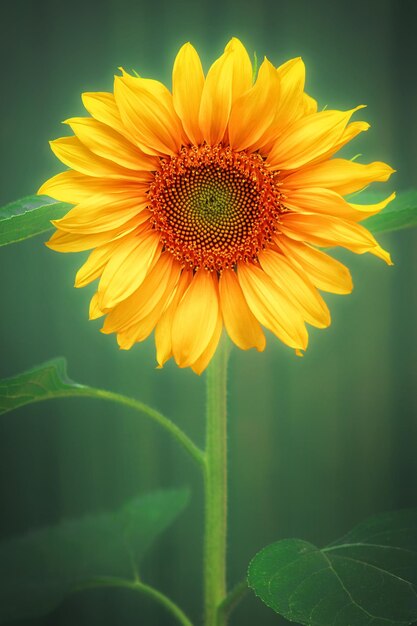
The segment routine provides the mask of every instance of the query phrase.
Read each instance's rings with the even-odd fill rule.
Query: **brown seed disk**
[[[194,269],[202,268],[217,271],[234,266],[238,261],[256,260],[257,254],[271,238],[272,233],[277,230],[280,216],[284,210],[281,204],[281,197],[275,175],[267,169],[261,156],[257,153],[235,152],[230,147],[219,144],[212,147],[204,144],[200,146],[183,147],[178,156],[160,159],[160,169],[156,171],[149,192],[149,209],[153,212],[153,227],[160,231],[163,244],[178,260]]]

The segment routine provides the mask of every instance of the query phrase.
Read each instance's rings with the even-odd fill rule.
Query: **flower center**
[[[280,200],[281,196],[273,173],[267,169],[260,155],[256,153],[237,152],[221,144],[211,147],[204,144],[200,146],[183,147],[178,156],[160,159],[160,169],[156,171],[149,193],[149,207],[153,214],[153,227],[160,231],[163,245],[179,260],[194,269],[202,268],[218,271],[234,266],[238,261],[254,260],[278,227],[279,217],[283,210]]]

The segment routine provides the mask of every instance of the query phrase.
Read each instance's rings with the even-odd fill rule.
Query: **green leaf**
[[[18,408],[27,404],[56,397],[65,397],[73,395],[82,395],[82,391],[88,391],[88,387],[75,383],[68,378],[66,372],[66,362],[64,358],[57,358],[27,371],[12,378],[6,379],[0,381],[0,415],[11,410]]]
[[[417,226],[417,190],[410,190],[398,194],[396,198],[380,213],[365,220],[362,224],[373,233],[382,233],[395,231],[415,226]],[[375,196],[361,194],[359,198],[360,204],[376,202]]]
[[[6,245],[20,241],[50,230],[53,228],[49,220],[60,218],[70,209],[72,205],[66,203],[60,202],[46,196],[40,196],[35,195],[22,198],[7,205],[0,209],[0,246]]]
[[[369,626],[405,626],[417,620],[417,509],[390,513],[372,518],[359,525],[341,539],[321,550],[310,543],[296,539],[283,540],[270,545],[257,554],[249,566],[248,584],[267,605],[286,618],[310,626]]]
[[[81,588],[97,577],[121,577],[134,579],[136,565],[160,533],[170,526],[187,504],[189,495],[187,489],[162,491],[135,498],[115,512],[92,515],[80,519],[65,521],[58,525],[34,531],[0,544],[0,623],[40,616],[52,611],[62,600],[66,594]]]

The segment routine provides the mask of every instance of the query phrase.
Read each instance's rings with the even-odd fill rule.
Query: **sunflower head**
[[[84,93],[83,103],[90,116],[66,120],[75,135],[51,142],[52,151],[70,169],[48,180],[38,192],[75,205],[63,218],[53,222],[57,229],[47,245],[60,252],[93,250],[76,275],[76,288],[100,279],[90,306],[90,319],[105,316],[103,333],[116,333],[120,348],[128,349],[155,331],[157,361],[161,367],[172,355],[178,365],[202,373],[214,354],[224,326],[232,341],[242,349],[265,347],[264,326],[299,354],[308,347],[307,323],[320,328],[330,325],[330,313],[318,290],[344,294],[353,290],[348,269],[319,248],[339,245],[357,253],[369,252],[390,263],[390,257],[359,222],[383,209],[395,194],[374,205],[358,205],[343,197],[377,181],[386,181],[394,170],[382,162],[363,164],[333,156],[337,151],[370,125],[350,118],[361,106],[347,111],[317,110],[317,102],[304,92],[305,68],[301,58],[292,59],[277,68],[265,58],[254,80],[251,61],[242,43],[234,37],[205,75],[198,54],[190,43],[183,45],[174,61],[171,92],[161,82],[123,73],[115,77],[114,92]]]

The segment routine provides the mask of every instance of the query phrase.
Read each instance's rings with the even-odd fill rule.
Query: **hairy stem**
[[[226,585],[226,551],[227,529],[227,408],[226,404],[227,388],[227,365],[230,348],[224,336],[207,371],[206,384],[207,395],[206,424],[205,475],[205,525],[204,548],[204,584],[205,606],[205,626],[224,626],[225,620],[219,612],[219,608],[227,594]]]

